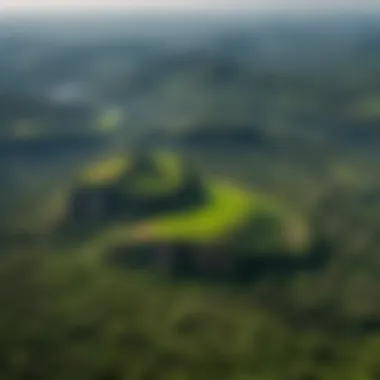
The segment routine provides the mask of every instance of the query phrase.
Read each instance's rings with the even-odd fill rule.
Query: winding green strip
[[[248,192],[224,182],[212,182],[207,189],[210,195],[210,199],[208,203],[204,205],[184,211],[168,213],[161,216],[148,219],[141,223],[132,231],[130,235],[132,239],[162,240],[180,241],[203,242],[213,240],[228,232],[232,228],[237,226],[250,216],[254,210],[258,205],[258,199]]]

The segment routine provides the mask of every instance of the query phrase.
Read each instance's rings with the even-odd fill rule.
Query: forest
[[[276,17],[265,19],[243,16],[239,20],[165,16],[133,20],[121,15],[76,19],[69,15],[55,20],[53,16],[0,19],[0,380],[380,380],[380,24],[377,16],[309,18]]]

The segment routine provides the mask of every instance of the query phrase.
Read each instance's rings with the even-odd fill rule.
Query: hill
[[[122,260],[131,263],[145,260],[145,265],[154,265],[169,257],[170,267],[187,256],[193,266],[202,266],[201,260],[208,256],[211,262],[222,262],[224,257],[230,260],[229,268],[233,271],[238,260],[249,260],[253,258],[287,258],[295,262],[306,258],[310,245],[310,238],[305,222],[279,202],[267,195],[251,191],[225,180],[201,177],[192,166],[176,156],[168,153],[156,152],[152,154],[140,154],[112,157],[89,166],[79,175],[75,186],[70,195],[65,225],[71,237],[79,231],[79,242],[96,257],[95,252],[113,262]]]

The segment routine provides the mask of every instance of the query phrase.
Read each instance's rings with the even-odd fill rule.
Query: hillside
[[[199,260],[207,254],[214,263],[227,256],[231,261],[229,266],[232,273],[239,260],[288,258],[294,263],[307,259],[310,246],[310,238],[305,221],[275,199],[267,195],[253,192],[225,180],[203,177],[193,168],[175,155],[162,152],[155,152],[151,154],[132,154],[104,159],[86,168],[81,172],[69,197],[68,210],[63,229],[70,239],[75,235],[82,247],[96,256],[96,252],[112,261],[146,261],[144,265],[155,266],[166,255],[170,256],[171,265],[189,254],[187,266],[203,266]],[[188,253],[182,253],[185,246]]]

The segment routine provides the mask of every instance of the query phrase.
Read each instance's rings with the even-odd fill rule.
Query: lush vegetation
[[[218,238],[220,239],[232,228],[237,225],[243,224],[245,220],[255,212],[255,204],[261,202],[255,199],[254,195],[232,185],[216,182],[212,182],[206,190],[209,194],[209,200],[205,205],[169,215],[165,215],[149,220],[143,222],[143,226],[147,229],[147,237],[154,239],[182,239],[190,241],[211,241]]]
[[[231,182],[200,177],[176,155],[162,152],[149,153],[107,158],[86,168],[79,177],[80,181],[71,190],[73,197],[69,197],[67,205],[76,216],[83,222],[81,215],[89,212],[87,223],[101,215],[108,215],[104,221],[95,227],[98,231],[97,241],[107,242],[107,245],[124,242],[161,242],[172,243],[185,242],[196,245],[208,243],[220,245],[222,241],[235,247],[241,247],[240,238],[247,242],[246,249],[251,245],[251,249],[261,253],[270,250],[280,250],[282,245],[285,250],[305,252],[309,243],[306,222],[285,207],[278,201],[258,192],[251,191]],[[93,206],[92,196],[101,205],[92,212]],[[301,246],[295,237],[293,245],[291,236],[298,233]],[[69,203],[74,196],[78,199]]]
[[[259,301],[268,304],[273,296],[262,285],[248,291],[196,284],[178,283],[174,287],[171,282],[147,274],[114,270],[101,266],[93,265],[72,253],[67,256],[40,251],[19,253],[2,260],[0,301],[2,307],[8,305],[7,312],[2,315],[1,332],[2,374],[5,378],[94,379],[258,379],[306,379],[313,378],[334,379],[373,379],[378,370],[379,338],[374,335],[363,338],[356,334],[346,337],[342,327],[326,331],[286,323],[278,312],[263,308]]]
[[[115,380],[378,380],[380,375],[380,193],[379,160],[380,144],[379,113],[380,57],[378,16],[361,20],[331,18],[320,24],[314,20],[241,21],[233,31],[220,25],[200,32],[201,21],[192,24],[191,33],[181,40],[179,23],[162,38],[157,27],[148,39],[150,21],[141,22],[145,37],[115,38],[107,34],[117,18],[97,28],[90,42],[65,19],[62,29],[75,37],[70,41],[57,31],[53,45],[42,37],[59,30],[59,22],[41,33],[0,40],[0,211],[0,379]],[[191,264],[185,245],[181,271],[167,271],[168,241],[197,241],[204,269],[200,276],[189,276],[185,269]],[[132,256],[131,241],[152,242],[157,264],[135,268],[106,260],[108,248],[115,247]],[[70,219],[69,204],[77,194],[81,205],[91,192],[95,200],[83,205],[94,213],[66,231],[57,221]],[[88,88],[89,98],[62,103],[50,94],[70,82]],[[134,154],[154,150],[154,160],[133,160]],[[182,183],[192,184],[188,203],[183,206],[183,189]],[[234,271],[234,276],[213,276],[213,270]],[[304,256],[304,241],[313,242]],[[121,109],[120,118],[108,110]],[[284,239],[293,249],[284,251]],[[143,248],[140,257],[151,258]],[[161,155],[166,148],[176,154]],[[123,19],[121,30],[131,24]]]

